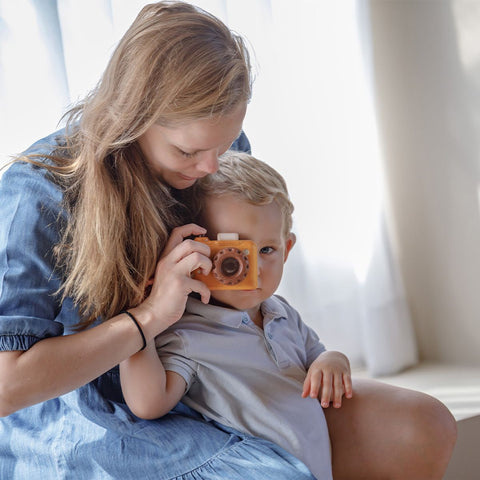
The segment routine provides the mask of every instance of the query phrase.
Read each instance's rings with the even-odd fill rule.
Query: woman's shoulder
[[[37,142],[23,153],[28,154],[32,152],[39,155],[33,159],[40,164],[38,166],[27,161],[19,159],[13,162],[3,173],[0,179],[0,208],[1,230],[12,229],[13,225],[20,226],[26,231],[30,229],[38,229],[42,225],[46,226],[55,225],[57,221],[64,217],[66,213],[63,206],[64,191],[47,168],[42,168],[41,163],[50,161],[41,155],[50,155],[59,143],[54,134]]]
[[[47,211],[56,216],[60,213],[63,196],[63,191],[54,181],[51,174],[45,169],[25,162],[15,162],[7,169],[0,179],[0,201],[1,205],[0,210],[11,210],[20,208],[25,212],[29,211],[33,215],[40,216],[44,215]]]
[[[55,132],[37,141],[19,155],[19,157],[8,166],[3,173],[0,179],[0,193],[3,202],[18,196],[26,198],[30,196],[34,196],[38,198],[45,197],[45,201],[52,200],[59,202],[62,197],[62,192],[47,168],[43,168],[42,164],[46,165],[51,163],[50,157],[64,142],[65,138],[63,129]],[[37,164],[34,164],[21,158],[28,156]]]

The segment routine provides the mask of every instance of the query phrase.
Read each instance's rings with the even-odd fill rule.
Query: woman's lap
[[[56,399],[47,407],[36,406],[0,420],[1,444],[9,439],[12,443],[7,452],[0,444],[0,478],[19,479],[30,478],[90,480],[104,479],[135,480],[215,480],[222,478],[233,480],[293,480],[314,480],[303,463],[272,443],[206,422],[194,413],[185,408],[154,421],[141,420],[133,416],[123,405],[106,402],[103,409],[90,410],[84,402],[78,403],[74,397],[66,397],[64,402]]]
[[[91,459],[105,475],[97,478],[121,479],[190,480],[215,480],[219,479],[240,480],[269,480],[274,478],[278,480],[314,480],[311,475],[302,463],[279,447],[264,440],[239,433],[218,428],[212,424],[199,419],[171,414],[157,421],[140,421],[131,435],[109,438],[108,432],[100,444],[84,445],[85,451],[80,455]],[[118,461],[118,455],[106,456],[98,453],[102,448],[105,452],[104,445],[110,445],[114,452],[121,452],[126,461]],[[96,478],[89,475],[89,479]]]

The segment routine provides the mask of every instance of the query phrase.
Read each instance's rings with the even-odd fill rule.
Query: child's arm
[[[322,407],[327,408],[332,400],[334,408],[341,408],[342,397],[345,392],[345,398],[351,398],[353,394],[349,360],[344,354],[334,351],[325,351],[318,356],[312,363],[307,373],[303,388],[302,397],[305,398],[309,396],[313,398],[319,398]]]
[[[144,350],[139,352],[120,363],[120,376],[122,391],[127,404],[133,413],[140,418],[149,419],[159,418],[167,413],[175,406],[185,393],[186,383],[182,376],[174,372],[165,370],[156,350],[155,341],[150,341]]]

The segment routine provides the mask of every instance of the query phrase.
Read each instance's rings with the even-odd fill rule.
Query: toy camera
[[[198,237],[194,240],[207,244],[211,248],[211,253],[210,257],[213,264],[212,270],[208,275],[204,275],[198,270],[192,273],[192,277],[202,281],[208,286],[210,290],[251,290],[257,288],[257,248],[254,242],[249,240],[238,240],[238,234],[218,234],[217,240],[210,240],[206,237]]]

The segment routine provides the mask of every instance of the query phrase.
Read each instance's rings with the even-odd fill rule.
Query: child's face
[[[199,179],[218,170],[218,157],[225,152],[240,134],[246,110],[246,104],[241,104],[229,114],[223,116],[196,120],[182,124],[168,127],[156,124],[152,125],[138,140],[139,145],[153,172],[163,179],[167,184],[177,189],[184,189],[190,187]]]
[[[283,220],[280,208],[276,202],[262,206],[253,205],[242,199],[233,195],[223,195],[218,197],[209,197],[205,205],[204,216],[206,223],[207,233],[210,239],[215,240],[218,233],[238,233],[240,239],[248,239],[254,241],[258,249],[258,288],[254,290],[232,290],[212,291],[212,297],[216,300],[239,310],[249,310],[250,315],[255,314],[261,303],[275,292],[282,278],[283,266],[290,250],[295,242],[295,236],[291,233],[286,239],[283,230]]]

